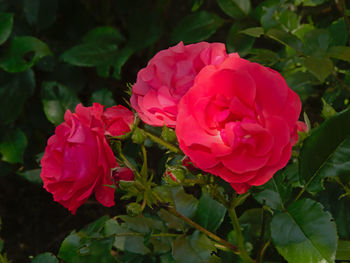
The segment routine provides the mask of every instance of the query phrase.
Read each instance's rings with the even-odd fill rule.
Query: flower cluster
[[[236,54],[227,55],[223,44],[215,43],[201,43],[184,46],[181,42],[176,46],[160,52],[151,59],[147,66],[139,72],[136,84],[133,86],[132,105],[143,121],[151,125],[160,126],[176,127],[176,133],[180,147],[190,159],[194,165],[203,170],[218,176],[230,183],[233,188],[239,193],[244,193],[253,185],[261,185],[268,181],[276,171],[284,167],[290,158],[292,145],[297,142],[297,129],[301,125],[297,122],[301,108],[301,103],[297,94],[289,88],[281,75],[274,70],[241,58]]]
[[[76,106],[75,113],[67,110],[65,114],[65,122],[56,127],[55,134],[49,138],[45,152],[41,162],[42,167],[41,176],[44,183],[44,188],[49,192],[53,194],[54,200],[60,203],[67,208],[73,213],[94,193],[97,200],[102,204],[109,207],[114,205],[114,188],[109,186],[114,184],[112,173],[112,169],[119,167],[112,150],[109,145],[107,140],[106,135],[115,136],[119,136],[125,133],[130,132],[130,128],[134,121],[134,117],[133,113],[123,106],[114,106],[105,110],[103,106],[95,102],[92,107],[84,107],[80,104]]]
[[[241,58],[236,54],[227,54],[224,44],[203,42],[184,46],[183,42],[166,50],[161,51],[153,57],[145,68],[139,71],[136,82],[132,89],[131,104],[143,121],[152,126],[167,126],[175,129],[179,145],[186,157],[186,162],[193,171],[197,168],[220,177],[229,183],[240,194],[245,192],[252,186],[261,185],[271,179],[275,172],[284,167],[290,159],[292,146],[297,142],[297,131],[306,129],[304,124],[298,121],[301,105],[298,95],[288,87],[282,76],[274,70]],[[42,171],[41,175],[45,189],[53,194],[54,200],[59,202],[73,212],[94,193],[97,200],[105,206],[112,206],[114,202],[114,189],[108,185],[118,185],[119,180],[134,180],[132,171],[119,166],[109,145],[107,136],[120,136],[130,132],[134,119],[133,113],[122,105],[105,109],[102,105],[94,103],[92,107],[77,106],[74,114],[67,110],[65,117],[65,122],[56,128],[56,133],[49,139],[42,162]],[[165,173],[173,180],[178,181],[173,172],[169,171]]]

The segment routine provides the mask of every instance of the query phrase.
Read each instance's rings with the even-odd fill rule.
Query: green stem
[[[182,151],[177,147],[156,136],[142,129],[140,129],[144,134],[145,135],[150,139],[155,142],[163,146],[169,150],[175,153],[178,153]]]
[[[350,20],[346,13],[347,9],[346,5],[345,0],[339,0],[340,9],[341,9],[340,11],[342,14],[344,18],[344,22],[345,22],[348,34],[348,43],[350,46]]]
[[[271,242],[271,239],[267,241],[264,246],[260,252],[258,260],[258,263],[263,263],[263,258],[266,250],[269,246]]]
[[[255,263],[255,261],[251,258],[246,250],[244,243],[243,235],[241,229],[237,215],[235,209],[234,205],[233,207],[232,207],[228,209],[229,215],[230,217],[236,233],[238,245],[238,249],[240,253],[238,254],[244,262]]]
[[[144,145],[142,143],[141,147],[143,159],[143,164],[141,170],[141,175],[145,178],[147,178],[148,167],[147,162],[147,153]]]
[[[228,248],[232,250],[236,253],[239,253],[238,247],[230,243],[211,232],[194,222],[190,219],[188,218],[176,211],[176,209],[170,206],[168,206],[167,209],[170,213],[176,216],[184,221],[188,224],[207,235],[207,236],[221,244]]]

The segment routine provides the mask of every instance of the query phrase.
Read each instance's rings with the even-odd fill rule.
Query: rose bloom
[[[115,190],[107,185],[113,185],[113,181],[111,169],[118,166],[113,153],[105,137],[105,124],[102,119],[104,105],[103,106],[95,102],[92,107],[83,107],[80,103],[76,108],[74,114],[68,109],[65,114],[65,122],[56,127],[55,134],[49,138],[45,152],[41,162],[42,167],[41,176],[46,190],[53,194],[54,200],[60,203],[74,214],[79,206],[80,206],[94,193],[97,200],[102,204],[109,207],[114,205],[114,194]]]
[[[121,105],[117,105],[106,109],[102,116],[102,119],[106,125],[105,129],[105,133],[106,135],[115,136],[120,136],[130,132],[135,118],[133,113],[128,109],[125,107]]]
[[[164,124],[169,127],[175,127],[177,114],[178,110],[177,105],[179,101],[192,85],[195,78],[199,71],[207,65],[213,64],[215,65],[219,64],[228,56],[225,49],[225,45],[221,43],[212,43],[202,42],[194,44],[185,45],[181,42],[175,46],[159,52],[151,59],[146,67],[139,71],[136,83],[132,89],[131,105],[135,109],[142,120],[146,123],[153,126],[163,126]]]
[[[262,185],[270,179],[276,171],[284,167],[290,159],[292,146],[297,140],[297,122],[301,108],[301,103],[297,94],[289,88],[281,75],[274,70],[241,58],[237,55],[233,55],[217,66],[212,65],[206,67],[198,74],[193,85],[180,102],[176,128],[176,132],[180,146],[184,153],[189,156],[194,165],[227,181],[240,194],[244,193],[252,186]]]

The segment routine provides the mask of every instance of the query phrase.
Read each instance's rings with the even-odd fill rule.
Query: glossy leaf
[[[189,194],[185,193],[182,187],[172,187],[171,189],[171,193],[174,201],[175,207],[176,210],[181,214],[185,216],[190,218],[194,216],[195,215],[198,204],[198,200],[196,198]]]
[[[300,153],[300,173],[301,177],[307,184],[307,191],[316,192],[322,189],[321,180],[326,177],[339,176],[343,174],[349,174],[350,170],[349,151],[350,153],[350,107],[348,109],[323,122],[319,127],[313,130],[309,137],[305,140]]]
[[[282,30],[273,28],[267,31],[266,36],[279,42],[284,45],[292,48],[296,50],[297,51],[301,51],[303,45],[301,41],[295,36]]]
[[[75,93],[62,84],[54,82],[44,82],[42,87],[41,94],[43,106],[44,108],[44,112],[48,120],[56,126],[60,124],[64,121],[64,115],[67,109],[74,111],[75,108],[79,101]]]
[[[41,254],[36,256],[31,262],[32,263],[59,263],[58,259],[52,254],[48,252]]]
[[[115,44],[89,42],[75,46],[70,49],[66,51],[61,55],[61,59],[66,62],[72,65],[86,67],[90,67],[102,65],[112,65],[117,55],[118,46]]]
[[[193,263],[208,262],[212,256],[211,255],[213,251],[216,251],[213,241],[199,231],[195,231],[190,237],[181,236],[174,241],[172,249],[174,249],[172,253],[174,258],[176,262],[181,263]]]
[[[331,74],[334,68],[333,61],[326,57],[314,56],[310,56],[312,57],[307,57],[304,62],[305,67],[321,82],[324,82],[327,77]]]
[[[182,19],[176,26],[173,31],[171,35],[171,42],[176,44],[181,41],[182,41],[186,44],[197,42],[204,40],[208,38],[216,32],[219,27],[223,24],[223,19],[216,15],[216,14],[205,11],[200,11],[189,15]]]
[[[27,139],[25,134],[18,128],[14,129],[16,130],[8,130],[8,131],[1,142],[0,141],[0,146],[1,160],[2,160],[9,163],[23,163],[23,155],[27,145]]]
[[[0,67],[6,71],[12,73],[25,71],[31,67],[42,58],[46,56],[51,55],[51,51],[45,43],[34,37],[14,37],[11,43],[9,48],[3,57],[0,58]]]
[[[249,0],[217,0],[217,2],[219,6],[222,10],[224,12],[229,16],[233,18],[238,19],[242,18],[250,13],[251,9],[251,1]]]
[[[208,193],[205,193],[199,200],[199,201],[195,216],[196,222],[197,222],[203,227],[209,230],[210,231],[215,232],[220,226],[224,219],[226,212],[226,208],[221,204],[212,198],[211,197]]]
[[[288,211],[275,214],[272,219],[271,226],[271,237],[279,253],[290,263],[303,263],[334,262],[337,245],[337,236],[335,223],[333,222],[330,213],[323,211],[322,205],[310,199],[303,199],[295,202],[288,209]]]
[[[350,47],[346,46],[334,46],[330,48],[327,53],[330,57],[342,60],[349,62],[350,62]]]
[[[262,27],[250,27],[252,28],[248,28],[241,31],[239,32],[253,37],[259,37],[264,34],[264,31]]]
[[[230,29],[226,40],[226,44],[228,52],[238,52],[241,56],[245,56],[247,52],[251,49],[254,43],[255,39],[255,38],[245,34],[241,34],[241,30],[245,27],[245,23],[236,22],[238,23],[234,23]]]
[[[11,33],[13,25],[13,14],[9,13],[0,13],[0,45],[2,44],[7,40]]]
[[[27,99],[33,94],[35,87],[35,80],[33,70],[29,70],[24,72],[15,74],[7,74],[3,72],[0,72],[0,123],[7,124],[12,122],[17,119],[21,112]]]

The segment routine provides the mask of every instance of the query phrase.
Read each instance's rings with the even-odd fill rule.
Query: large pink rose
[[[92,107],[83,107],[80,103],[76,108],[74,114],[67,110],[65,114],[65,122],[56,127],[55,134],[49,138],[45,152],[41,162],[42,167],[41,176],[44,183],[44,188],[49,192],[53,194],[54,200],[60,203],[74,214],[77,208],[80,206],[94,193],[97,200],[102,204],[109,207],[114,205],[114,189],[106,185],[113,185],[113,181],[111,169],[117,167],[118,165],[105,137],[105,124],[102,119],[103,110],[103,106],[95,102]]]
[[[193,85],[180,102],[176,128],[176,133],[179,141],[180,147],[190,158],[195,165],[203,170],[219,176],[230,184],[240,194],[245,192],[252,186],[262,185],[270,179],[276,171],[284,167],[290,159],[292,144],[296,142],[297,121],[301,110],[301,103],[298,95],[289,88],[281,75],[272,69],[247,61],[237,56],[228,58],[221,64],[217,66],[207,66],[198,74]]]
[[[146,67],[139,71],[136,83],[133,87],[132,91],[131,104],[143,121],[149,125],[158,126],[166,125],[169,127],[175,127],[177,114],[178,110],[177,105],[179,101],[192,85],[195,78],[199,71],[207,65],[215,64],[219,64],[228,56],[225,49],[225,45],[221,43],[212,43],[202,42],[194,44],[185,45],[181,41],[179,44],[166,50],[160,51],[151,59]]]

